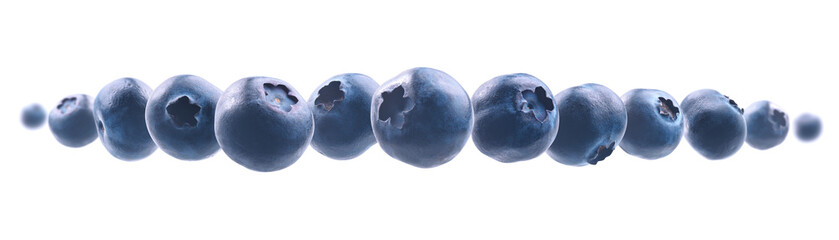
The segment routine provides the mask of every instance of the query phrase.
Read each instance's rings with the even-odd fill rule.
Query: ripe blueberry
[[[608,88],[598,84],[590,83],[564,90],[555,96],[559,113],[559,128],[556,138],[548,150],[548,155],[558,162],[568,165],[577,166],[594,165],[608,157],[620,142],[625,132],[627,123],[627,114],[625,106],[618,95]]]
[[[809,113],[805,113],[798,117],[795,122],[796,134],[799,139],[803,141],[812,141],[818,138],[821,132],[822,128],[822,124],[820,118],[817,116]]]
[[[46,119],[46,114],[44,108],[40,104],[34,103],[29,105],[23,109],[22,113],[21,120],[25,127],[30,129],[34,129],[38,128],[43,125]]]
[[[473,103],[475,119],[472,135],[472,139],[476,147],[484,154],[498,161],[507,163],[532,159],[544,153],[554,140],[559,124],[555,101],[552,99],[553,95],[548,87],[542,81],[535,77],[524,73],[519,73],[495,77],[480,86],[473,96]]]
[[[381,86],[373,95],[371,119],[374,134],[379,144],[387,154],[401,161],[420,168],[431,168],[449,162],[461,151],[471,133],[473,112],[468,94],[455,79],[441,71],[429,68],[412,68],[401,73]]]
[[[219,147],[215,136],[214,125],[215,108],[222,91],[201,77],[190,75],[180,75],[168,79],[156,88],[149,99],[145,114],[147,124],[150,135],[161,150],[178,159],[187,160],[198,160],[206,158],[218,151]]]
[[[315,127],[311,145],[315,150],[328,157],[340,160],[351,159],[360,155],[376,142],[371,126],[370,113],[372,96],[378,87],[378,83],[366,75],[354,73],[336,75],[321,84],[309,99],[309,106],[312,110]]]
[[[747,127],[747,133],[746,142],[751,146],[757,149],[763,150],[771,148],[780,144],[785,140],[789,130],[789,119],[787,114],[776,105],[766,100],[753,103],[745,109],[744,117]]]
[[[738,106],[736,102],[714,90],[708,89],[693,91],[682,102],[682,111],[685,116],[686,131],[685,136],[690,145],[699,153],[706,158],[712,160],[717,160],[727,158],[735,153],[740,149],[744,142],[746,137],[746,126],[743,114],[743,109]]]
[[[288,167],[299,159],[311,141],[313,130],[313,119],[311,110],[298,92],[288,83],[279,79],[267,77],[249,77],[237,81],[227,88],[221,96],[216,108],[215,121],[215,134],[221,148],[232,160],[245,167],[254,171],[267,172],[279,170]]]
[[[77,94],[66,97],[60,101],[58,105],[49,112],[49,126],[53,135],[59,143],[69,147],[82,147],[96,140],[98,136],[91,103],[89,96],[82,94]]]
[[[145,119],[145,110],[149,95],[152,91],[148,85],[134,78],[121,78],[110,83],[101,89],[94,102],[93,113],[100,140],[108,151],[116,158],[127,161],[139,160],[152,154],[157,148],[148,131]]]
[[[683,134],[683,115],[680,111],[678,102],[672,96],[665,92],[653,89],[633,89],[621,96],[627,111],[627,126],[625,134],[619,145],[626,152],[631,155],[650,160],[662,158],[673,152],[679,144]]]

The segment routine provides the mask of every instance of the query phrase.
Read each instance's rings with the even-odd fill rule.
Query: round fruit
[[[46,119],[46,114],[44,108],[40,104],[34,103],[23,109],[22,113],[21,120],[25,127],[30,129],[34,129],[38,128],[43,125]]]
[[[398,160],[420,168],[432,168],[450,162],[461,150],[470,136],[472,125],[472,106],[467,93],[451,76],[439,70],[428,68],[413,68],[401,73],[381,86],[373,95],[371,120],[374,134],[379,144],[386,153]]]
[[[150,155],[158,148],[149,134],[145,119],[145,110],[149,95],[152,91],[148,85],[134,78],[121,78],[110,83],[101,89],[94,102],[93,113],[100,140],[108,151],[116,158],[127,161],[139,160]]]
[[[747,125],[747,135],[746,142],[751,146],[757,149],[764,150],[774,147],[782,143],[785,139],[789,130],[789,118],[787,114],[776,105],[768,101],[759,101],[754,103],[745,109],[744,117]]]
[[[566,165],[579,166],[594,165],[608,157],[619,144],[626,130],[627,114],[625,107],[619,96],[607,87],[598,84],[591,83],[566,89],[555,96],[560,117],[558,134],[547,152],[556,161]]]
[[[712,160],[717,160],[726,158],[737,152],[742,146],[745,141],[746,135],[746,124],[743,115],[743,109],[738,106],[735,101],[724,95],[714,90],[708,89],[704,89],[690,93],[682,102],[682,110],[685,116],[686,131],[685,136],[690,145],[699,153],[706,158]]]
[[[550,90],[540,79],[527,74],[519,73],[496,77],[481,85],[473,96],[473,104],[475,116],[472,139],[476,147],[484,154],[498,161],[507,163],[532,159],[544,153],[554,140],[559,124],[555,101]]]
[[[311,110],[298,92],[288,83],[279,79],[267,77],[249,77],[234,82],[222,95],[217,105],[215,117],[215,134],[221,149],[235,162],[251,170],[263,172],[275,171],[286,168],[298,160],[310,143],[313,132],[313,122]]]
[[[191,75],[180,75],[168,79],[155,89],[150,98],[145,113],[146,120],[151,137],[161,150],[178,159],[187,160],[198,160],[206,158],[217,152],[219,148],[215,135],[214,126],[215,107],[221,94],[221,90],[202,78]]]
[[[352,159],[362,154],[376,142],[371,125],[371,103],[373,94],[378,87],[378,83],[366,75],[354,73],[336,75],[321,84],[309,99],[309,106],[312,110],[315,126],[311,146],[320,153],[328,157],[339,160]]]
[[[658,159],[666,156],[673,152],[679,144],[683,134],[684,120],[677,101],[670,95],[663,91],[651,89],[633,89],[621,96],[627,111],[627,128],[624,136],[619,146],[626,152],[631,155],[646,159]]]
[[[90,98],[84,94],[78,94],[63,98],[57,106],[50,111],[49,118],[49,126],[53,135],[59,143],[69,147],[82,147],[96,140],[98,136],[91,103]]]

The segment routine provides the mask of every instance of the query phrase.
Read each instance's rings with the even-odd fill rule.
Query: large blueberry
[[[89,96],[82,94],[77,94],[63,98],[56,107],[51,110],[49,114],[49,126],[53,135],[59,143],[69,147],[82,147],[96,140],[98,135],[94,118],[93,109]]]
[[[796,134],[799,139],[803,141],[812,141],[818,138],[821,133],[822,127],[821,119],[817,116],[809,113],[806,113],[801,115],[796,119],[795,124],[796,130]]]
[[[34,103],[27,106],[22,110],[21,120],[25,127],[31,129],[35,129],[43,125],[46,119],[46,113],[43,107],[40,104]]]
[[[373,95],[371,119],[374,134],[379,144],[386,153],[401,161],[420,168],[429,168],[438,166],[450,161],[461,151],[471,133],[473,113],[468,94],[455,79],[441,71],[429,68],[412,68],[401,73],[381,86]]]
[[[484,154],[498,161],[507,163],[532,159],[544,153],[554,140],[559,125],[555,102],[549,88],[539,79],[528,74],[520,73],[496,77],[482,84],[475,93],[472,100],[475,116],[472,139],[476,147]]]
[[[152,91],[148,85],[134,78],[121,78],[110,83],[101,89],[94,102],[93,112],[100,140],[108,151],[116,158],[127,161],[139,160],[152,154],[157,148],[148,131],[145,119],[145,110],[149,95]]]
[[[674,151],[682,139],[684,122],[683,115],[680,111],[678,102],[670,95],[663,91],[652,89],[633,89],[621,96],[627,111],[627,126],[625,134],[620,143],[620,147],[629,154],[646,159],[658,159],[666,156]]]
[[[690,145],[699,153],[706,158],[712,160],[717,160],[726,158],[737,152],[741,147],[745,141],[746,135],[746,126],[743,114],[743,109],[738,106],[735,101],[724,95],[714,90],[708,89],[693,91],[682,102],[682,111],[685,116],[686,131],[685,136]]]
[[[626,130],[627,114],[625,107],[619,96],[607,87],[597,84],[591,83],[566,89],[555,96],[560,117],[558,134],[548,150],[548,155],[558,162],[568,165],[577,166],[594,165],[608,157],[619,144]]]
[[[127,161],[132,161],[142,159],[152,154],[157,148],[149,133],[146,123],[146,104],[152,91],[150,87],[139,80],[132,78],[120,78],[108,84],[100,90],[93,103],[93,116],[100,139],[107,150],[116,158]]]
[[[745,109],[744,117],[747,127],[747,133],[746,142],[751,146],[757,149],[763,150],[771,148],[780,144],[785,140],[789,130],[789,118],[787,114],[775,104],[765,100],[753,103]]]
[[[289,166],[298,160],[310,143],[313,132],[313,119],[311,110],[299,93],[288,83],[279,79],[267,77],[249,77],[237,81],[227,88],[218,102],[215,117],[215,134],[221,148],[232,160],[245,167],[255,171],[267,172],[279,170]]]
[[[317,151],[330,158],[342,160],[355,158],[363,153],[371,146],[377,142],[372,131],[370,116],[371,102],[373,94],[380,85],[371,78],[363,74],[349,73],[335,76],[329,79],[316,88],[309,99],[309,106],[312,110],[315,126],[311,146]]]
[[[217,152],[219,148],[214,131],[214,120],[216,103],[221,95],[221,90],[202,78],[191,75],[180,75],[168,79],[156,88],[149,99],[145,115],[150,135],[161,150],[176,158],[184,160],[198,160],[206,158]]]

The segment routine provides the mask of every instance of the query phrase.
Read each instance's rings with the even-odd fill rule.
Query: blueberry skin
[[[747,127],[747,133],[746,142],[754,148],[761,150],[765,150],[776,146],[782,143],[785,139],[789,130],[789,118],[787,114],[775,104],[765,100],[753,103],[745,109],[744,117]]]
[[[149,96],[152,91],[150,87],[139,80],[132,78],[121,78],[110,83],[101,89],[96,98],[93,105],[94,116],[100,140],[108,151],[116,158],[126,161],[132,161],[144,158],[152,154],[157,148],[148,131],[146,124],[145,111]]]
[[[38,128],[43,125],[46,119],[46,113],[43,107],[40,104],[34,103],[29,105],[22,110],[21,120],[25,127],[29,129],[34,129]]]
[[[309,144],[313,135],[313,121],[312,112],[303,98],[291,85],[282,80],[268,77],[248,77],[235,82],[225,90],[218,102],[215,117],[215,134],[221,149],[235,162],[251,170],[262,172],[269,172],[284,169],[298,160]]]
[[[795,122],[796,132],[797,137],[801,140],[806,142],[814,140],[818,138],[821,132],[822,128],[822,124],[820,118],[817,116],[809,113],[805,113],[798,117]]]
[[[378,88],[373,96],[371,116],[373,131],[378,143],[387,154],[396,159],[419,168],[432,168],[448,162],[454,158],[465,145],[471,133],[473,117],[472,106],[467,93],[456,80],[444,72],[435,69],[419,67],[404,71]]]
[[[179,75],[168,79],[156,88],[149,99],[145,114],[146,121],[150,135],[159,148],[168,154],[178,159],[185,160],[199,160],[207,158],[219,150],[219,146],[215,136],[214,125],[215,108],[222,91],[204,79],[194,75]]]
[[[626,152],[631,155],[650,160],[658,159],[666,156],[673,152],[679,144],[682,138],[684,126],[683,115],[680,111],[678,102],[670,95],[664,91],[652,89],[633,89],[621,96],[627,111],[627,126],[625,134],[619,145]]]
[[[352,159],[362,154],[376,142],[371,126],[370,113],[372,97],[379,85],[371,78],[365,75],[356,73],[348,73],[335,76],[322,83],[311,95],[308,104],[312,111],[315,126],[311,146],[320,153],[330,158],[338,160]]]
[[[714,90],[708,89],[694,91],[682,101],[682,111],[685,115],[686,139],[693,148],[704,157],[710,160],[718,160],[726,158],[734,154],[741,148],[745,141],[746,135],[746,124],[743,115],[743,109],[739,108],[736,102]]]
[[[532,159],[544,153],[555,139],[559,125],[559,120],[553,95],[550,90],[542,81],[535,77],[524,73],[499,76],[487,81],[478,88],[473,96],[473,104],[475,117],[472,135],[472,140],[477,148],[484,154],[500,162],[508,163]]]
[[[94,118],[93,109],[89,96],[84,94],[77,94],[68,96],[62,99],[57,106],[50,111],[48,121],[51,132],[58,142],[65,146],[76,148],[86,146],[97,139],[98,135]]]
[[[577,166],[595,165],[609,156],[620,142],[625,132],[627,123],[627,114],[625,106],[618,95],[608,88],[598,84],[590,83],[564,90],[555,96],[559,113],[559,128],[556,138],[548,150],[548,155],[558,162],[566,165]]]

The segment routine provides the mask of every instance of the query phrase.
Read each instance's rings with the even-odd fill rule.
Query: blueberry
[[[552,99],[553,95],[548,87],[542,81],[535,77],[524,73],[497,76],[486,82],[479,87],[473,96],[473,103],[475,118],[472,139],[476,147],[484,154],[498,161],[507,163],[532,159],[544,153],[554,140],[559,124],[555,101]]]
[[[706,158],[712,160],[717,160],[726,158],[737,152],[741,147],[745,141],[746,135],[746,126],[743,114],[743,109],[738,106],[735,101],[724,95],[714,90],[708,89],[691,92],[682,102],[682,111],[685,116],[686,131],[685,136],[690,145],[699,153]]]
[[[198,160],[206,158],[218,151],[219,147],[215,136],[214,125],[215,108],[221,93],[220,89],[202,78],[191,75],[180,75],[168,79],[156,88],[149,99],[145,114],[149,132],[152,138],[161,150],[178,159],[187,160]]]
[[[102,88],[95,99],[93,108],[94,116],[100,140],[108,151],[116,158],[127,161],[139,160],[152,154],[157,148],[148,131],[145,119],[145,110],[149,95],[152,91],[148,85],[134,78],[122,78],[114,81]]]
[[[321,84],[309,99],[309,106],[312,110],[315,127],[311,145],[315,150],[328,157],[335,159],[342,160],[355,158],[363,153],[376,142],[371,125],[371,102],[373,94],[378,87],[378,83],[366,75],[354,73],[336,75]]]
[[[771,148],[780,144],[784,141],[789,130],[789,119],[787,114],[776,105],[768,101],[757,101],[745,109],[744,117],[747,127],[747,133],[746,142],[751,146],[757,149],[763,150]]]
[[[98,135],[94,118],[93,109],[89,96],[81,94],[64,97],[56,107],[51,110],[49,114],[49,126],[53,135],[59,143],[69,147],[82,147],[96,140]]]
[[[683,115],[680,111],[678,102],[670,95],[663,91],[652,89],[633,89],[621,96],[627,111],[627,126],[625,134],[619,145],[626,152],[631,155],[650,160],[662,158],[673,152],[679,144],[683,134]]]
[[[627,114],[625,106],[618,95],[608,88],[598,84],[590,83],[564,90],[555,96],[559,113],[559,129],[556,137],[547,152],[555,161],[568,165],[577,166],[594,165],[608,157],[619,144],[625,132],[627,123]]]
[[[44,108],[40,104],[34,103],[29,105],[23,109],[22,113],[21,120],[25,127],[30,129],[34,129],[38,128],[43,125],[46,119],[46,114]]]
[[[820,119],[818,116],[808,113],[806,113],[801,115],[796,119],[795,124],[796,130],[796,134],[799,139],[803,141],[812,141],[818,138],[821,132],[822,128],[822,124]]]
[[[420,168],[431,168],[449,162],[461,151],[471,133],[473,113],[470,100],[467,93],[455,79],[441,71],[429,68],[414,68],[405,71],[383,84],[373,95],[371,119],[374,134],[381,148],[393,158]]]
[[[311,141],[313,133],[313,119],[311,110],[299,93],[288,83],[279,79],[267,77],[249,77],[237,81],[227,88],[218,102],[215,117],[215,134],[221,148],[232,160],[245,167],[254,171],[267,172],[279,170],[288,167],[299,159]]]

